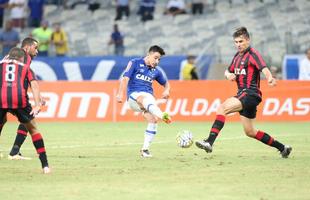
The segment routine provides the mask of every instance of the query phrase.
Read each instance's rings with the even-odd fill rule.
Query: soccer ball
[[[186,130],[183,130],[179,132],[176,138],[177,143],[179,147],[184,148],[189,148],[193,143],[193,135],[190,131]]]

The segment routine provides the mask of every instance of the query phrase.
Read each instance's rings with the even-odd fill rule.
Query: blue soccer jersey
[[[153,94],[153,90],[152,86],[153,80],[156,80],[159,84],[164,85],[166,84],[167,80],[166,76],[163,73],[160,69],[156,68],[152,68],[146,65],[143,58],[135,58],[130,61],[125,71],[123,76],[128,77],[129,79],[127,90],[127,97],[129,97],[132,92],[146,92],[152,94]]]

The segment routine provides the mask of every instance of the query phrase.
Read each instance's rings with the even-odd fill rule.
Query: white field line
[[[108,144],[90,145],[85,144],[67,145],[49,145],[45,147],[48,149],[66,149],[85,148],[104,148],[122,146],[132,146],[141,145],[144,143],[140,142],[129,142],[127,143],[118,143]],[[237,140],[249,138],[245,136],[238,136],[238,137],[220,138],[218,139],[221,140]],[[175,143],[175,140],[171,140],[167,141],[155,141],[151,143],[158,144],[164,144]],[[295,135],[286,135],[284,136],[280,136],[283,137],[295,137]],[[28,150],[33,150],[33,148],[23,148],[21,149]],[[140,138],[143,139],[143,138],[144,137]]]

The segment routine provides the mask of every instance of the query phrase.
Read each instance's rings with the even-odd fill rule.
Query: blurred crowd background
[[[206,55],[213,55],[212,68],[209,69],[208,77],[201,77],[210,79],[217,78],[217,71],[222,72],[222,68],[228,65],[236,51],[232,39],[232,34],[237,27],[246,26],[251,34],[252,45],[260,51],[269,65],[280,79],[282,75],[281,71],[285,55],[293,54],[304,54],[310,46],[310,0],[304,0],[159,0],[0,0],[0,10],[2,30],[0,36],[2,55],[5,55],[10,48],[19,44],[24,37],[31,36],[36,38],[40,41],[39,56],[46,57],[54,57],[106,56],[110,55],[125,56],[139,56],[144,55],[148,47],[154,44],[162,46],[169,55],[193,56],[198,59]]]

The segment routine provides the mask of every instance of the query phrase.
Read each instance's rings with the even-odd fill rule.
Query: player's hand
[[[227,79],[231,81],[235,81],[236,79],[236,75],[233,73],[228,73],[226,76]]]
[[[277,83],[275,78],[270,78],[268,81],[268,85],[274,87],[272,86],[276,86]]]
[[[41,110],[41,106],[35,106],[32,108],[32,112],[31,110],[30,115],[36,116],[37,115],[38,115]]]
[[[123,95],[119,94],[117,94],[116,97],[116,99],[118,103],[122,103],[123,101]]]
[[[46,100],[45,99],[41,97],[40,100],[40,102],[41,106],[45,106],[46,104]]]
[[[164,99],[168,99],[170,95],[169,92],[170,91],[164,91],[162,95],[163,100]]]

